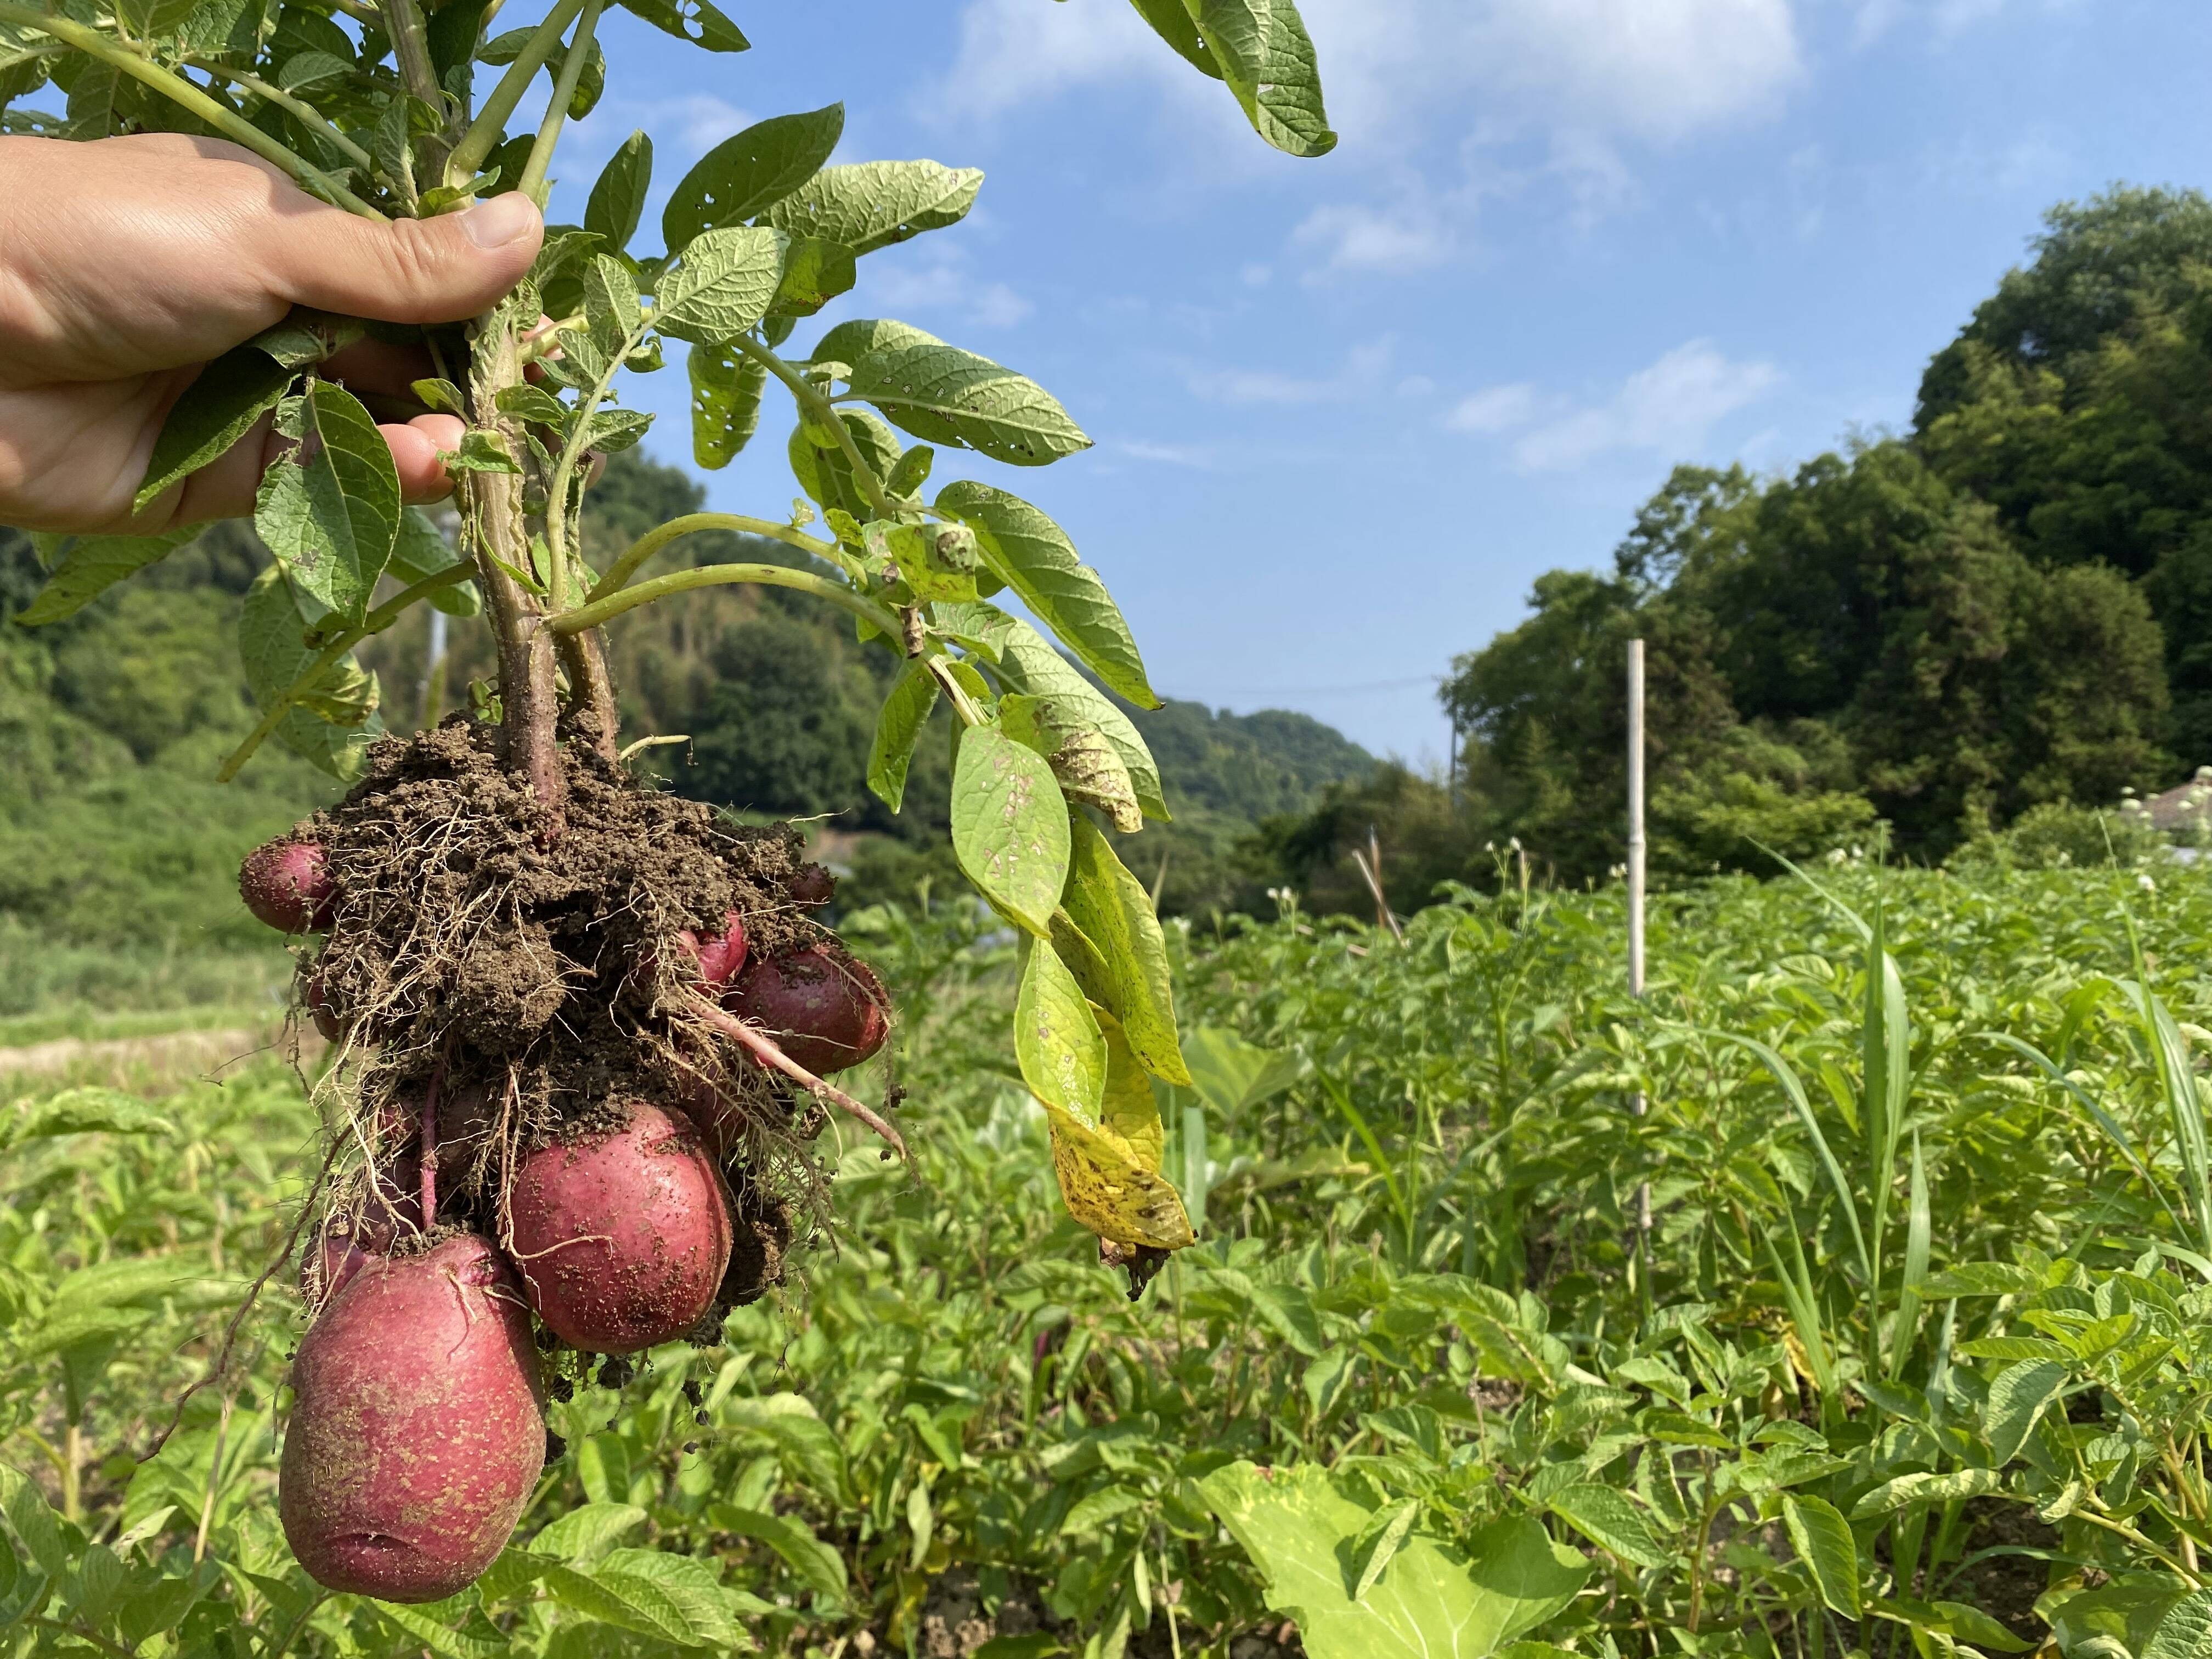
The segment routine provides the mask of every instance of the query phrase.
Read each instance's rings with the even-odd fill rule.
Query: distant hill
[[[245,526],[226,525],[56,627],[28,631],[7,623],[44,580],[27,538],[0,528],[0,923],[52,938],[234,947],[256,938],[230,891],[236,860],[250,846],[328,799],[334,786],[271,744],[233,787],[212,784],[214,766],[253,719],[229,632],[242,592],[268,558]],[[687,734],[692,741],[653,756],[676,790],[753,813],[822,817],[852,838],[853,899],[904,896],[926,874],[945,892],[959,880],[943,835],[950,790],[947,736],[925,738],[912,768],[905,810],[895,817],[865,789],[866,752],[894,663],[807,598],[776,590],[720,586],[618,619],[610,645],[629,730]],[[1281,710],[1238,715],[1177,700],[1156,711],[1127,710],[1155,750],[1176,823],[1149,828],[1123,848],[1150,884],[1164,870],[1167,907],[1195,911],[1256,902],[1264,883],[1238,852],[1262,821],[1310,812],[1329,784],[1366,776],[1375,759],[1321,721]],[[442,672],[428,673],[428,616],[416,613],[362,653],[381,679],[384,721],[403,732],[435,717],[491,668],[487,641],[476,623],[454,623]],[[702,507],[705,494],[691,477],[630,453],[618,455],[590,501],[588,544],[602,561],[651,525]],[[688,538],[663,556],[668,565],[791,559],[781,544],[726,533]]]

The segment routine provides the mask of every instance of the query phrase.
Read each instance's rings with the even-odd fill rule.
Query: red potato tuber
[[[701,981],[709,987],[721,986],[734,977],[744,964],[748,951],[747,934],[739,912],[727,912],[723,933],[702,940],[696,933],[686,928],[677,935],[683,950],[695,960]]]
[[[785,882],[785,894],[791,903],[806,908],[817,908],[830,903],[835,893],[836,879],[826,867],[819,864],[809,863],[799,866]]]
[[[818,1077],[848,1069],[875,1055],[888,1036],[887,996],[872,969],[834,945],[817,945],[752,963],[724,997],[724,1005],[740,1018],[760,1026],[794,1062]]]
[[[522,1274],[532,1309],[556,1334],[580,1350],[612,1354],[631,1353],[673,1339],[695,1328],[711,1306],[732,1248],[732,1223],[721,1178],[689,1122],[645,1103],[633,1102],[619,1129],[574,1145],[550,1145],[527,1156],[516,1171],[509,1198],[511,1229],[507,1245]]]
[[[265,924],[289,935],[328,930],[334,918],[336,894],[322,847],[312,842],[279,841],[264,844],[248,856],[240,869],[240,895],[249,911]]]
[[[344,1036],[344,1025],[328,992],[323,974],[319,969],[309,976],[301,993],[301,1002],[316,1030],[328,1043],[337,1044]]]
[[[302,1566],[325,1588],[401,1602],[430,1602],[454,1594],[482,1575],[509,1539],[543,1467],[546,1445],[540,1366],[511,1271],[485,1238],[460,1235],[415,1256],[363,1267],[302,1340],[291,1374],[295,1399],[282,1455],[278,1498],[283,1530]]]

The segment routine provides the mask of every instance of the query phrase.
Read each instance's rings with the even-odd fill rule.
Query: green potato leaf
[[[278,741],[333,776],[348,781],[359,773],[368,743],[382,731],[377,716],[378,682],[349,655],[333,665],[307,697],[286,711],[273,732]],[[287,695],[319,653],[304,641],[309,623],[281,563],[264,570],[249,589],[241,609],[239,635],[241,658],[256,704],[266,713]]]
[[[1024,1080],[1040,1102],[1069,1111],[1095,1127],[1102,1119],[1109,1061],[1107,1042],[1076,979],[1047,941],[1029,937],[1022,945],[1023,966],[1015,1013],[1016,1052]]]
[[[751,221],[805,183],[823,165],[842,136],[844,124],[843,105],[834,104],[812,112],[775,117],[747,128],[713,148],[679,182],[663,212],[665,246],[671,254],[680,254],[702,233]]]
[[[156,441],[133,503],[134,511],[145,512],[164,494],[225,453],[283,399],[297,372],[252,344],[234,348],[208,365],[172,406]]]
[[[938,682],[921,659],[910,659],[906,662],[885,697],[872,739],[866,774],[869,788],[894,812],[900,810],[912,755],[939,700]]]
[[[1315,49],[1292,0],[1184,0],[1185,7],[1221,76],[1259,135],[1273,147],[1299,157],[1319,157],[1334,148],[1338,137],[1328,125]]]
[[[817,237],[847,246],[858,256],[959,222],[971,210],[985,175],[978,170],[949,168],[932,161],[875,162],[823,167],[766,210],[765,222],[795,236]]]
[[[1069,815],[1057,783],[1043,758],[996,728],[983,726],[964,732],[959,746],[951,791],[951,837],[962,868],[986,896],[1033,934],[1047,935],[1070,868]]]
[[[1182,1087],[1193,1081],[1180,1049],[1166,944],[1148,893],[1121,862],[1103,835],[1082,813],[1071,811],[1068,876],[1061,902],[1069,921],[1095,948],[1095,960],[1103,967],[1105,982],[1085,989],[1119,1019],[1138,1060],[1153,1076]]]
[[[892,423],[927,441],[971,448],[1013,465],[1043,465],[1089,447],[1092,442],[1051,395],[1030,380],[980,356],[940,343],[917,342],[872,353],[851,364],[848,396],[874,404]]]
[[[1203,1497],[1263,1576],[1269,1609],[1297,1619],[1302,1640],[1315,1659],[1486,1659],[1517,1636],[1554,1616],[1571,1602],[1592,1569],[1578,1553],[1553,1542],[1537,1522],[1524,1516],[1493,1522],[1469,1534],[1462,1552],[1414,1534],[1404,1538],[1384,1572],[1355,1601],[1346,1586],[1345,1559],[1376,1516],[1340,1493],[1320,1467],[1304,1463],[1265,1471],[1239,1462],[1215,1471],[1197,1482]]]
[[[1848,1522],[1834,1506],[1818,1498],[1791,1492],[1783,1498],[1784,1516],[1793,1548],[1812,1577],[1823,1601],[1833,1611],[1855,1620],[1862,1615],[1859,1559],[1856,1541]],[[1646,1565],[1665,1565],[1663,1560]]]
[[[1158,708],[1162,702],[1151,686],[1131,629],[1095,569],[1080,562],[1071,538],[1043,512],[1020,498],[991,485],[963,480],[946,485],[935,504],[974,529],[983,559],[1000,579],[1109,687],[1144,708]]]
[[[13,618],[17,624],[34,628],[70,617],[112,586],[144,569],[195,538],[204,526],[192,526],[150,537],[87,536],[64,538],[58,564],[32,601]]]
[[[663,331],[695,343],[725,339],[751,328],[764,316],[778,289],[783,261],[782,234],[761,228],[739,227],[706,231],[686,246],[680,263],[660,280],[655,321]]]
[[[639,224],[652,179],[653,147],[649,136],[641,130],[634,131],[615,152],[599,174],[590,192],[585,215],[585,229],[604,239],[607,246],[618,251],[626,247]]]
[[[370,595],[389,561],[399,529],[401,491],[391,452],[368,411],[350,393],[328,382],[317,381],[306,394],[279,407],[279,430],[294,422],[299,447],[264,474],[255,513],[255,528],[301,592],[330,611],[354,620],[365,613]]]

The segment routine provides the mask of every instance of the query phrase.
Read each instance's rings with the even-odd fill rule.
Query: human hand
[[[0,137],[0,522],[34,530],[152,534],[176,526],[251,514],[261,475],[283,447],[266,418],[223,456],[134,514],[131,503],[168,410],[208,362],[281,320],[295,305],[393,323],[450,322],[484,311],[525,275],[543,241],[542,217],[523,195],[496,196],[457,215],[380,224],[317,201],[246,149],[217,140],[152,133],[76,143],[25,137]],[[382,427],[408,501],[435,500],[449,489],[437,453],[459,448],[464,425],[451,415],[429,415]],[[434,373],[426,353],[365,340],[330,359],[320,372],[358,392],[404,396],[410,381]]]

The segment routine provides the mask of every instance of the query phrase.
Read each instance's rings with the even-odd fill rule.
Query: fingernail
[[[471,242],[486,251],[499,248],[535,232],[540,224],[540,214],[529,198],[518,191],[495,197],[465,210],[459,217]]]

